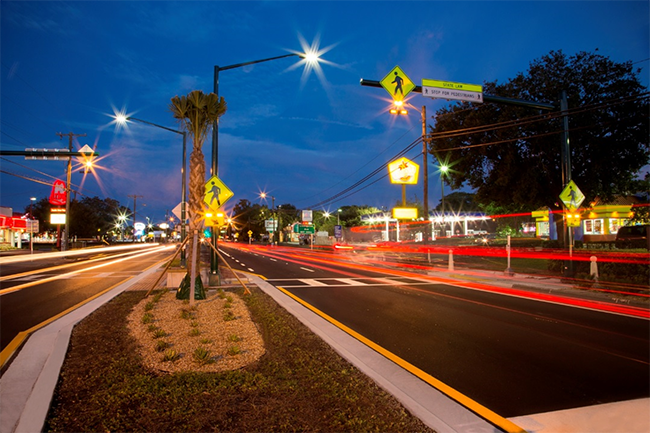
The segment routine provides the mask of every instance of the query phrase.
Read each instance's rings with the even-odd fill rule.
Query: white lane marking
[[[313,279],[298,279],[298,281],[299,281],[310,286],[327,286],[327,284]]]
[[[315,272],[315,270],[303,267],[300,267],[300,269],[310,272]]]

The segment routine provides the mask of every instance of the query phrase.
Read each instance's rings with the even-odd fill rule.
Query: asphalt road
[[[256,248],[246,251],[247,246],[220,244],[233,268],[263,275],[271,284],[284,288],[338,321],[500,415],[507,418],[524,415],[646,397],[650,397],[650,328],[646,319],[594,310],[587,304],[580,308],[562,304],[562,300],[546,302],[443,283],[435,278],[356,263],[353,256],[313,253],[306,249]]]
[[[2,350],[21,332],[29,329],[128,279],[139,274],[144,270],[173,253],[172,249],[150,248],[140,249],[134,251],[116,250],[107,250],[100,252],[91,250],[79,255],[44,255],[33,260],[26,256],[0,259],[2,266],[2,275],[0,279],[0,345]],[[23,259],[16,262],[12,259]]]

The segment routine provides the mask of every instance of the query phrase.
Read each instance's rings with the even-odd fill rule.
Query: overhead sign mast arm
[[[491,102],[522,106],[549,111],[559,108],[558,106],[554,104],[510,98],[483,94],[483,98],[484,102]],[[382,86],[379,81],[373,80],[362,79],[360,81],[361,86],[376,87],[381,88]],[[422,93],[422,86],[416,86],[411,92]]]

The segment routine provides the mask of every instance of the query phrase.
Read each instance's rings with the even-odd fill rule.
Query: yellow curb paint
[[[275,286],[281,291],[335,326],[392,361],[451,398],[498,427],[509,433],[526,433],[525,430],[468,397],[406,361],[331,317],[310,304],[281,287]]]

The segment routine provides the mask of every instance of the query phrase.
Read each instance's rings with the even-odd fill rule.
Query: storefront
[[[604,203],[598,198],[586,207],[579,210],[581,221],[580,227],[575,228],[574,235],[576,240],[581,240],[586,243],[599,242],[613,242],[620,227],[625,226],[633,214],[632,206],[641,204],[641,200],[633,196],[627,197],[618,197],[608,203]],[[549,208],[531,212],[536,221],[536,232],[538,237],[547,237],[551,239],[557,239],[557,229],[554,220],[561,224],[563,211],[551,211]]]

